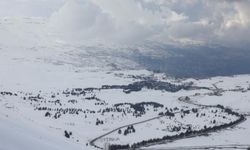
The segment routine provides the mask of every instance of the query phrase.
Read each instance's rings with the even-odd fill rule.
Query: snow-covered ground
[[[89,150],[98,148],[91,146],[89,142],[95,138],[122,126],[140,122],[157,117],[168,110],[177,114],[173,117],[160,117],[134,126],[135,132],[125,136],[117,132],[113,132],[97,140],[96,144],[102,148],[106,143],[117,144],[130,144],[153,138],[160,138],[167,135],[174,135],[188,129],[189,125],[193,129],[202,130],[204,126],[211,127],[231,122],[238,118],[234,115],[230,115],[218,108],[205,108],[192,104],[215,105],[220,104],[240,113],[250,114],[250,75],[243,75],[231,77],[216,77],[202,80],[186,79],[179,80],[168,77],[163,74],[155,74],[146,70],[139,70],[137,64],[116,54],[116,50],[100,46],[94,47],[78,44],[71,44],[63,42],[42,30],[47,27],[42,18],[5,18],[0,21],[0,34],[7,37],[0,36],[0,93],[0,138],[0,149],[7,150],[26,150],[43,149],[52,150],[85,149]],[[224,130],[204,136],[180,140],[158,146],[166,147],[223,144],[249,144],[250,126],[248,119],[244,122],[231,129]],[[152,89],[144,87],[140,90],[126,93],[122,88],[102,89],[102,85],[127,85],[149,79],[156,81],[168,82],[174,85],[182,85],[192,82],[195,88],[189,89],[181,89],[176,92]],[[191,110],[195,108],[199,109],[196,113],[182,114],[186,110]],[[189,101],[180,101],[179,97],[190,97]],[[65,131],[72,134],[69,139],[65,137]],[[121,128],[123,134],[127,127]],[[182,127],[177,130],[170,127]],[[118,53],[124,53],[121,49]]]

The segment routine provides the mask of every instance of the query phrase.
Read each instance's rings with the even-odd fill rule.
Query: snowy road
[[[220,145],[218,146],[204,146],[198,147],[200,146],[194,147],[184,147],[168,148],[164,148],[164,150],[173,150],[182,149],[186,150],[197,149],[215,149],[213,150],[220,149],[246,149],[250,147],[249,145]],[[100,149],[104,149],[103,148],[95,144],[95,142],[106,136],[118,131],[119,130],[123,128],[129,127],[129,126],[141,124],[166,116],[167,115],[160,115],[156,117],[155,117],[142,121],[126,125],[119,127],[102,135],[101,135],[90,141],[90,145]],[[194,105],[201,107],[218,107],[215,105],[204,105],[200,104],[190,101],[182,100],[182,97],[180,97],[177,99],[181,102],[189,104]],[[197,134],[185,137],[183,138],[190,138],[208,133],[212,132],[210,130],[209,132],[205,132],[200,134]],[[146,145],[144,146],[146,147],[150,146],[165,143],[169,141],[165,141],[163,142],[157,142],[152,144]],[[231,128],[234,127],[243,122],[247,119],[246,118],[241,121],[237,123],[235,123],[230,126]],[[181,113],[179,112],[175,112],[174,114]],[[175,139],[178,140],[179,138]],[[151,149],[146,149],[149,150]],[[228,128],[227,126],[226,128]],[[160,148],[159,150],[161,150]]]
[[[155,117],[142,121],[126,125],[119,127],[100,136],[99,136],[96,138],[90,141],[90,145],[98,148],[102,149],[102,148],[96,145],[95,142],[100,139],[112,133],[116,132],[121,129],[124,128],[134,125],[136,125],[148,122],[148,121],[152,121],[153,120],[158,119],[165,116],[166,115],[161,115],[156,117]],[[179,113],[178,111],[177,113]]]

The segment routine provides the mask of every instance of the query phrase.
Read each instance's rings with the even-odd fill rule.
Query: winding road
[[[103,148],[96,145],[95,142],[100,139],[112,133],[116,132],[121,129],[124,128],[134,125],[136,125],[148,122],[154,120],[167,116],[165,115],[157,115],[159,116],[148,119],[138,122],[129,124],[122,126],[121,126],[110,131],[106,133],[101,135],[90,141],[90,145],[100,149],[104,149]],[[179,111],[177,112],[173,113],[176,114],[180,113],[180,111]]]
[[[179,149],[186,150],[197,149],[201,150],[210,149],[239,149],[248,149],[250,146],[250,145],[218,145],[214,146],[209,146],[185,147],[175,147],[171,148],[155,149],[156,148],[152,149],[149,148],[145,150],[181,150]],[[118,130],[134,125],[142,124],[153,120],[158,119],[162,117],[164,117],[167,115],[159,115],[159,116],[148,119],[134,123],[129,124],[122,126],[121,126],[110,131],[97,137],[90,141],[90,145],[100,149],[104,149],[95,144],[96,141],[106,136],[115,132],[118,132]],[[178,100],[185,103],[202,107],[216,107],[216,105],[206,105],[200,104],[190,101],[192,100],[185,101],[187,100],[182,99],[182,97],[179,97]],[[161,142],[157,142],[152,144],[145,145],[145,147],[161,144],[168,142],[169,141],[165,141]],[[205,134],[206,133],[211,133],[209,132],[204,132],[204,133],[188,136],[187,136],[181,139],[188,138],[189,138]],[[239,124],[245,121],[246,119],[245,117],[245,119],[237,123],[232,124],[231,128],[232,127],[234,127]],[[214,85],[215,89],[215,91],[217,90],[221,90]],[[179,113],[181,112],[175,112],[175,114]],[[179,139],[178,137],[176,140]]]

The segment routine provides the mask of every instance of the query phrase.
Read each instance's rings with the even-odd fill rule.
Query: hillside
[[[42,29],[47,29],[46,21],[40,18],[5,18],[0,21],[0,34],[7,36],[1,37],[0,50],[0,149],[9,150],[22,150],[45,149],[52,150],[85,149],[90,150],[99,149],[111,145],[111,149],[146,148],[154,148],[188,146],[238,145],[245,148],[249,146],[248,137],[250,133],[249,119],[250,101],[250,75],[244,75],[198,79],[188,78],[184,79],[174,78],[162,73],[155,73],[146,69],[131,57],[141,52],[155,58],[161,57],[162,51],[154,52],[142,46],[136,49],[129,47],[117,47],[113,45],[99,45],[95,43],[75,43],[67,42],[57,38],[53,32],[45,34]]]

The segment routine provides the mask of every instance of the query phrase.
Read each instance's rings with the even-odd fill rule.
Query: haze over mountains
[[[59,150],[90,150],[161,149],[249,149],[250,123],[249,119],[250,113],[250,49],[250,0],[211,0],[207,1],[193,0],[63,0],[0,0],[0,149],[9,150],[34,150],[38,149]]]
[[[222,75],[244,74],[249,72],[249,68],[247,65],[249,62],[249,29],[249,18],[248,1],[200,1],[194,0],[182,2],[177,0],[171,1],[166,1],[156,0],[157,1],[140,0],[114,1],[110,0],[104,2],[97,0],[71,0],[65,1],[61,0],[47,1],[33,1],[12,0],[8,1],[1,1],[1,44],[2,48],[6,43],[9,46],[28,45],[29,47],[48,46],[47,43],[63,43],[76,47],[80,54],[85,52],[86,47],[96,47],[91,50],[92,55],[102,55],[119,59],[122,57],[128,61],[118,63],[130,66],[129,62],[133,62],[130,68],[137,66],[151,70],[164,72],[170,75],[180,77],[204,77]],[[11,9],[6,10],[9,6]]]

